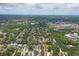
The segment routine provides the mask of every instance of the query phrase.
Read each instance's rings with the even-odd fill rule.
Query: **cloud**
[[[9,14],[10,13],[14,14],[12,13],[17,14],[17,13],[22,14],[58,14],[56,13],[63,14],[61,13],[68,14],[66,13],[71,14],[75,14],[73,13],[77,14],[76,13],[78,14],[79,12],[79,4],[77,3],[25,3],[27,4],[23,3],[0,3],[0,12],[1,14],[8,13]]]

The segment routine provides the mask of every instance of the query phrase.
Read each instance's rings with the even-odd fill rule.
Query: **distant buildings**
[[[62,29],[79,29],[79,25],[77,24],[72,24],[66,23],[62,23],[60,24],[56,24],[56,27]]]
[[[59,29],[74,29],[79,30],[79,24],[72,23],[62,22],[57,22],[53,24],[51,23],[50,22],[51,27],[54,27],[56,29],[54,30]]]

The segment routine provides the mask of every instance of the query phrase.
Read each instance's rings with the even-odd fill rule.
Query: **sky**
[[[17,14],[30,15],[79,15],[79,3],[0,3],[0,14]]]

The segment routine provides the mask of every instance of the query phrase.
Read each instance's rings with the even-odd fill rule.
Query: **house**
[[[0,32],[0,35],[6,35],[7,33]]]

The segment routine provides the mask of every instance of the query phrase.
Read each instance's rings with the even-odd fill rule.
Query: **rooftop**
[[[66,34],[65,36],[70,38],[77,39],[79,38],[79,37],[78,33],[71,33],[73,34],[69,33],[71,34]]]

